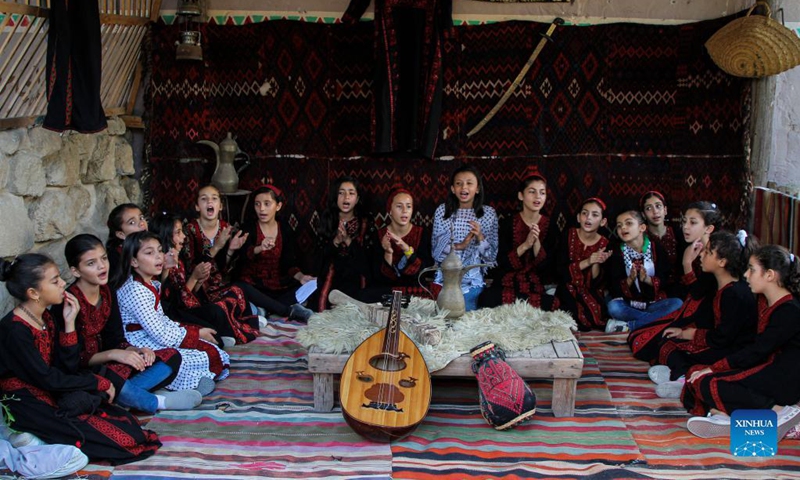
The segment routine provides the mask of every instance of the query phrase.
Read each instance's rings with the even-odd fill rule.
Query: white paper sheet
[[[306,301],[311,294],[317,289],[317,280],[315,279],[310,281],[303,285],[297,290],[295,295],[298,303],[302,303]]]

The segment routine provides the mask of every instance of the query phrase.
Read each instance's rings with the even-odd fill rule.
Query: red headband
[[[652,190],[651,190],[642,195],[640,199],[640,207],[644,208],[645,197],[652,194],[653,195],[657,197],[663,202],[665,202],[665,198],[663,194],[658,191]]]
[[[525,175],[523,178],[523,183],[533,178],[539,179],[547,184],[545,177],[540,173],[536,167],[529,167],[526,171]]]
[[[270,184],[264,184],[260,186],[259,186],[257,190],[264,189],[270,190],[271,191],[275,194],[276,198],[276,200],[281,197],[282,197],[282,192],[279,188],[274,186]]]
[[[402,194],[406,194],[410,196],[413,201],[413,196],[410,191],[402,187],[394,188],[390,193],[389,197],[387,199],[386,208],[387,212],[391,211],[392,204],[393,200],[397,195]]]
[[[606,204],[602,200],[597,197],[592,197],[587,199],[581,204],[583,205],[594,202],[601,206],[601,207],[603,211],[607,210],[607,208]]]

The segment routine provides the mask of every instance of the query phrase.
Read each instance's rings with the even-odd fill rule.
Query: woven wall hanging
[[[715,64],[730,75],[741,77],[756,78],[777,74],[800,65],[800,37],[777,21],[771,18],[771,9],[765,1],[758,1],[748,11],[746,16],[733,20],[718,31],[706,42],[705,46]],[[763,6],[766,10],[766,15],[751,15],[757,6]]]

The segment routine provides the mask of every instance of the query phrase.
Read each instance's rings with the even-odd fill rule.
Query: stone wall
[[[49,131],[38,126],[0,132],[0,257],[12,259],[17,255],[28,252],[40,252],[48,255],[58,263],[63,279],[72,280],[63,256],[65,243],[73,236],[80,233],[93,233],[105,241],[107,234],[106,220],[109,212],[116,205],[127,202],[140,203],[141,191],[135,172],[130,136],[121,119],[110,118],[108,130],[96,134],[58,133]],[[0,316],[13,308],[13,302],[4,285],[0,281]]]

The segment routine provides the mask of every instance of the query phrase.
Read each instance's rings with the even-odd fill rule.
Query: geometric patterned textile
[[[241,26],[202,24],[204,62],[176,62],[174,45],[179,27],[154,24],[150,44],[150,79],[146,89],[148,165],[144,181],[148,210],[170,209],[191,212],[198,185],[209,182],[214,167],[210,148],[194,144],[198,139],[221,141],[231,130],[241,149],[251,155],[252,164],[241,173],[241,188],[249,189],[267,180],[281,187],[288,197],[281,214],[295,230],[301,248],[309,252],[331,180],[347,172],[361,180],[367,203],[379,224],[385,220],[385,197],[394,182],[404,183],[415,195],[415,221],[430,226],[435,207],[445,199],[450,172],[461,162],[474,163],[484,172],[486,199],[504,217],[517,209],[516,186],[528,165],[536,165],[548,180],[549,197],[545,209],[560,230],[572,224],[582,198],[600,195],[613,211],[636,203],[641,194],[654,188],[665,194],[673,219],[689,201],[704,199],[718,203],[730,227],[746,225],[749,208],[747,192],[748,168],[744,144],[749,118],[750,80],[728,76],[712,63],[703,45],[708,38],[733,17],[676,26],[627,24],[558,27],[514,94],[492,120],[472,138],[465,134],[487,114],[514,79],[549,25],[526,21],[454,27],[443,45],[443,107],[435,161],[371,153],[372,135],[373,24],[365,21],[352,26],[278,20]],[[209,158],[210,163],[183,163],[180,158]]]

